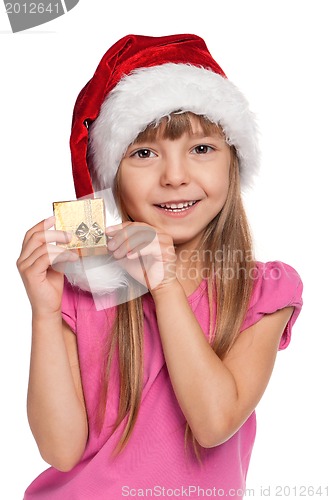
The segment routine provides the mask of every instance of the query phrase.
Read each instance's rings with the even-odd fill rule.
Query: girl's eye
[[[202,144],[195,147],[192,151],[195,154],[206,154],[212,151],[214,151],[214,149],[210,146]]]
[[[141,159],[156,157],[156,154],[151,151],[150,149],[145,148],[137,150],[131,154],[131,157],[137,157]]]

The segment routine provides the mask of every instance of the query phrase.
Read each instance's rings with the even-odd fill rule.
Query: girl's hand
[[[17,266],[25,287],[34,313],[42,315],[61,311],[61,304],[64,278],[62,272],[65,266],[65,262],[77,260],[78,255],[60,246],[50,243],[68,243],[71,238],[71,234],[64,231],[48,230],[54,225],[55,217],[50,217],[31,228],[26,234],[22,246],[22,250],[20,256],[17,261]],[[57,271],[50,266],[58,264]]]
[[[151,291],[155,291],[177,281],[176,270],[176,257],[173,240],[169,235],[152,226],[144,223],[128,221],[118,225],[106,228],[106,234],[111,237],[108,243],[109,251],[113,254],[114,258],[119,259],[119,264],[136,280],[144,285]]]

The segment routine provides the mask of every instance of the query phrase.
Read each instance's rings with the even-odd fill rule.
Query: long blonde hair
[[[253,281],[252,271],[255,266],[252,250],[252,242],[249,228],[241,197],[239,167],[235,149],[231,146],[230,185],[225,205],[217,216],[209,223],[204,232],[200,247],[201,252],[208,249],[210,258],[204,263],[207,267],[208,296],[210,315],[209,343],[221,360],[229,352],[238,335],[248,307],[252,291]],[[100,401],[99,426],[102,425],[105,413],[111,363],[116,352],[119,364],[120,388],[119,410],[113,431],[126,419],[125,427],[115,451],[120,454],[128,442],[137,419],[141,398],[143,374],[143,313],[142,298],[138,297],[117,306],[116,317],[110,332],[108,345],[106,347],[103,383]],[[162,137],[174,140],[186,132],[192,132],[191,123],[192,113],[174,113],[162,121],[162,129],[153,123],[139,135],[138,140],[153,139],[162,130]],[[126,211],[121,199],[121,167],[116,176],[114,194],[124,220],[131,220]],[[194,115],[205,133],[218,131],[222,135],[222,130],[215,124],[203,117]],[[190,438],[197,457],[199,460],[199,447],[187,423],[184,438],[185,446]],[[213,303],[216,308],[215,327],[213,332]]]

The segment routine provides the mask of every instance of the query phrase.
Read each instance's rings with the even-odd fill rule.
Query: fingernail
[[[44,224],[48,225],[49,223],[53,222],[54,225],[56,219],[54,215],[53,215],[45,219],[44,220]]]

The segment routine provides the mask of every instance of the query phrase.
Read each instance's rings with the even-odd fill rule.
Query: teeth
[[[160,206],[164,208],[164,207],[172,209],[178,209],[187,208],[188,206],[192,206],[195,202],[196,200],[188,202],[187,202],[175,204],[174,203],[170,204],[160,204]]]

